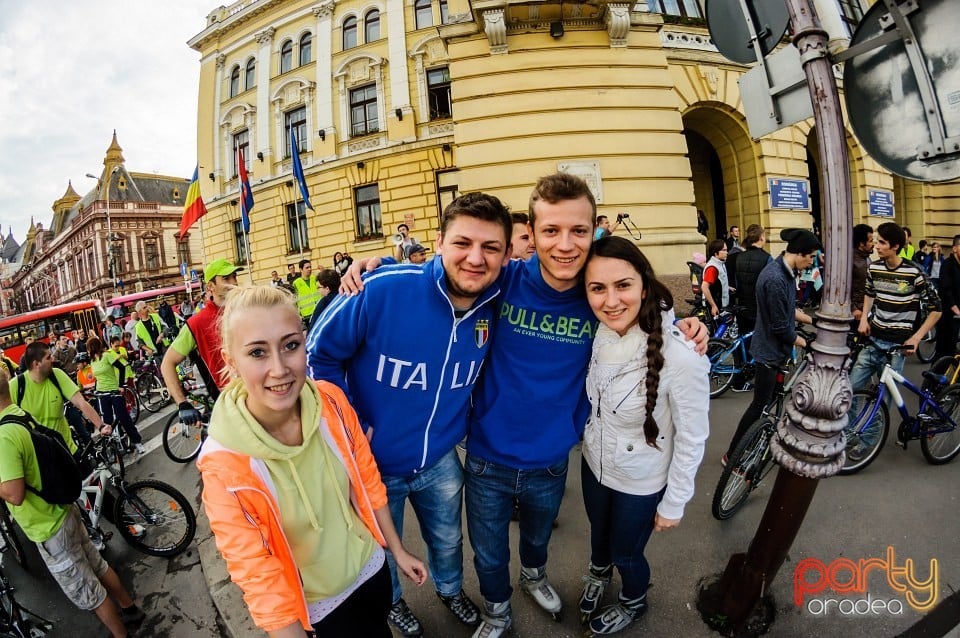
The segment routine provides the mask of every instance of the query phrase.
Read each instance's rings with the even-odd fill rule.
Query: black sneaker
[[[408,638],[416,638],[423,635],[423,630],[419,620],[408,607],[405,601],[402,598],[391,607],[388,617],[389,622],[404,636]]]
[[[127,608],[121,608],[120,611],[121,620],[125,625],[130,624],[135,625],[142,622],[145,618],[145,613],[135,604]]]
[[[468,597],[462,589],[461,591],[454,596],[448,597],[437,594],[442,603],[446,606],[461,623],[473,627],[478,625],[480,621],[479,609]]]

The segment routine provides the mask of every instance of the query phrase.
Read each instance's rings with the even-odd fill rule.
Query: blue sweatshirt
[[[405,477],[427,469],[451,450],[466,434],[470,396],[482,368],[490,342],[490,326],[495,310],[493,299],[500,291],[496,283],[483,293],[469,310],[457,317],[448,295],[442,260],[438,257],[423,265],[395,265],[382,267],[364,278],[364,292],[356,297],[337,296],[310,330],[307,342],[312,377],[336,383],[346,391],[364,427],[374,427],[371,448],[382,475]]]
[[[581,285],[559,293],[542,279],[538,257],[526,261],[511,261],[501,273],[499,307],[493,330],[494,340],[485,370],[474,393],[474,405],[467,448],[470,454],[494,463],[516,469],[542,469],[567,458],[570,450],[579,440],[589,411],[585,382],[593,339],[599,324],[589,306]]]

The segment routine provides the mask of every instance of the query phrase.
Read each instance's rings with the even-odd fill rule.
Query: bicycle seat
[[[931,370],[926,370],[922,372],[922,377],[935,383],[939,385],[946,385],[949,383],[949,379],[945,375],[935,372]]]

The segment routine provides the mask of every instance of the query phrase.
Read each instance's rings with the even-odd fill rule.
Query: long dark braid
[[[673,308],[673,297],[669,290],[657,280],[650,262],[633,242],[618,236],[608,236],[593,242],[588,260],[594,256],[618,259],[628,262],[640,275],[646,295],[638,316],[638,325],[648,335],[647,356],[647,371],[645,381],[646,399],[643,429],[646,442],[649,446],[660,449],[657,440],[659,429],[653,414],[658,398],[660,373],[664,365],[662,323],[662,311]]]

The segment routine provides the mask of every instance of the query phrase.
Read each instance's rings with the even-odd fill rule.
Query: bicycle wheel
[[[934,360],[936,353],[936,336],[937,328],[935,325],[923,338],[918,345],[916,351],[916,355],[919,360],[924,363],[929,363]]]
[[[710,339],[708,343],[707,356],[711,364],[710,373],[710,398],[718,397],[728,390],[736,373],[740,370],[739,354],[735,344],[721,339]]]
[[[928,425],[939,429],[944,427],[944,431],[921,437],[920,444],[923,455],[930,464],[937,465],[945,464],[955,458],[960,451],[960,428],[941,421],[938,418]],[[938,394],[936,398],[941,408],[956,425],[960,420],[960,388],[956,384],[947,387]]]
[[[862,390],[854,392],[848,416],[848,425],[845,429],[846,439],[846,452],[844,464],[839,473],[843,475],[853,474],[865,468],[878,456],[884,445],[889,432],[889,415],[887,406],[882,402],[878,402],[878,395],[873,391]],[[868,424],[867,420],[875,407],[875,413]]]
[[[169,393],[161,380],[155,374],[148,374],[142,376],[137,382],[137,389],[140,396],[143,408],[152,413],[156,413],[166,405],[169,401]]]
[[[137,394],[127,386],[124,386],[119,389],[123,398],[132,423],[136,423],[140,415],[140,406]]]
[[[196,516],[186,497],[170,485],[157,480],[147,479],[125,486],[116,502],[114,513],[117,529],[126,542],[139,551],[154,556],[172,557],[182,553],[193,540],[196,530]]]
[[[9,550],[18,564],[26,571],[29,572],[29,565],[27,557],[17,529],[9,512],[5,503],[0,504],[0,531],[4,544],[3,551]]]
[[[773,466],[769,448],[770,439],[776,427],[770,417],[762,417],[748,429],[729,458],[716,487],[712,503],[712,514],[718,520],[727,520],[737,512],[746,500],[750,492],[755,489]]]
[[[205,436],[205,424],[201,422],[191,425],[181,423],[178,412],[170,416],[165,426],[162,437],[163,448],[169,458],[178,463],[186,463],[194,459],[198,455]]]

